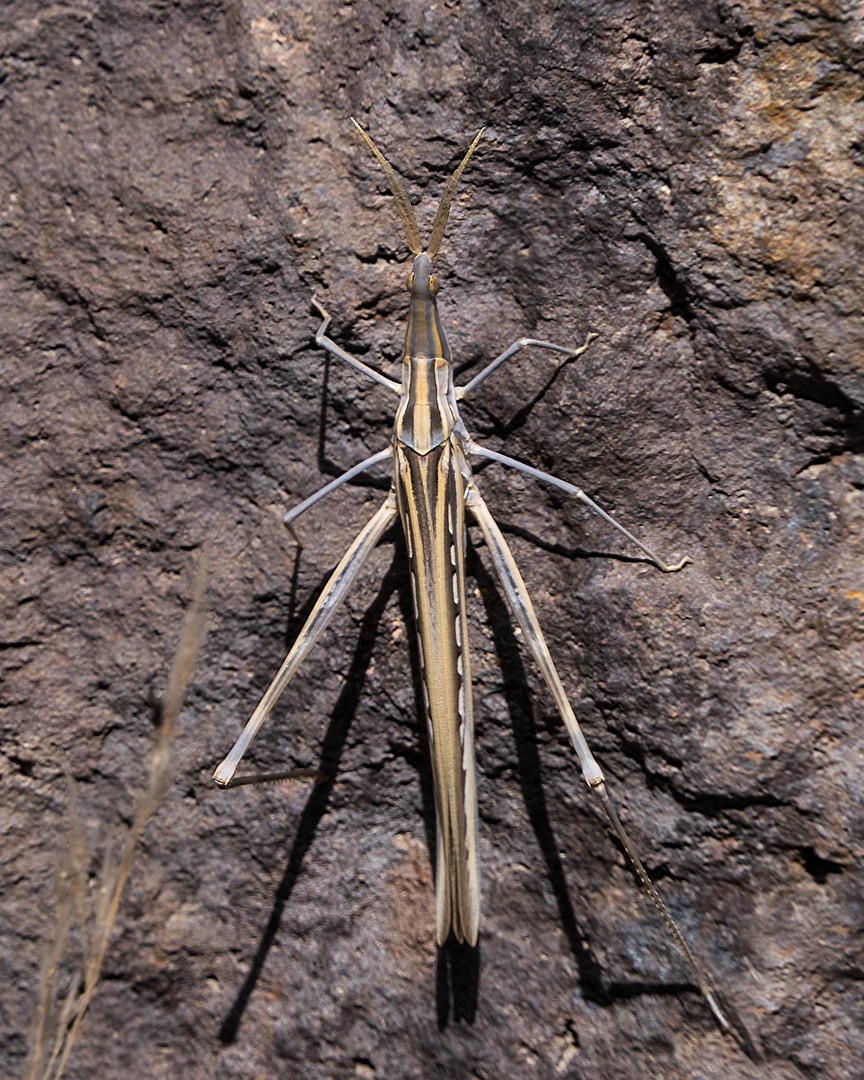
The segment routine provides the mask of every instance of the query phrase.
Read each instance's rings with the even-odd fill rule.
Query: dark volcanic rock
[[[1,1076],[20,1076],[37,997],[39,960],[53,929],[52,880],[66,825],[65,753],[76,778],[96,874],[104,847],[118,848],[146,778],[154,727],[199,550],[211,538],[210,630],[183,713],[179,776],[143,840],[68,1077],[490,1078],[852,1078],[864,1075],[861,929],[864,447],[864,240],[864,19],[854,2],[618,2],[266,3],[14,2],[0,15],[0,268],[2,275],[3,926]],[[298,521],[299,556],[280,513],[388,441],[394,401],[314,348],[313,292],[334,314],[333,336],[345,348],[392,371],[404,338],[406,252],[386,182],[348,124],[355,114],[400,169],[426,228],[444,181],[481,123],[489,128],[458,195],[439,263],[442,311],[460,367],[472,372],[523,333],[576,345],[592,330],[600,338],[573,364],[523,352],[489,380],[463,410],[477,438],[581,486],[660,552],[694,559],[680,575],[660,575],[579,504],[495,465],[479,481],[512,542],[578,716],[663,895],[763,1049],[766,1071],[720,1034],[592,803],[553,705],[510,622],[476,529],[470,571],[484,897],[480,952],[435,956],[430,856],[434,825],[403,545],[390,535],[255,745],[250,765],[322,768],[325,782],[217,792],[208,781],[275,671],[327,575],[384,495],[375,479],[339,491]]]

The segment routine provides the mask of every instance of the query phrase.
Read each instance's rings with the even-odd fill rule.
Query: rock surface
[[[105,847],[118,848],[146,779],[154,725],[201,546],[211,539],[210,630],[183,713],[178,778],[145,835],[68,1077],[493,1078],[850,1078],[864,1075],[861,929],[864,449],[864,16],[855,2],[459,2],[39,2],[12,0],[0,21],[0,268],[2,275],[3,906],[0,1077],[21,1076],[42,955],[53,928],[52,883],[67,820],[63,757],[68,755],[97,872]],[[563,728],[511,621],[475,528],[470,578],[484,893],[480,950],[436,954],[429,845],[435,830],[403,547],[389,535],[249,755],[257,768],[321,768],[326,780],[217,792],[208,780],[274,673],[326,576],[383,497],[384,478],[341,489],[298,521],[299,555],[280,514],[388,440],[394,401],[314,348],[313,292],[333,311],[335,340],[388,372],[396,370],[404,336],[406,250],[385,181],[348,124],[353,113],[391,157],[428,223],[445,179],[482,123],[489,128],[458,195],[439,262],[442,313],[464,376],[523,334],[579,345],[590,330],[600,338],[572,365],[524,351],[464,403],[469,429],[487,444],[578,484],[656,549],[694,561],[677,575],[660,575],[582,507],[520,474],[484,468],[479,484],[512,542],[576,711],[657,884],[766,1056],[759,1067],[718,1031],[585,789]]]

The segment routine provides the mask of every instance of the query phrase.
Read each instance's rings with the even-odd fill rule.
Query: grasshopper
[[[256,732],[328,623],[383,533],[399,517],[407,544],[434,783],[437,827],[436,892],[436,940],[441,946],[451,937],[472,947],[478,940],[480,917],[480,876],[477,854],[478,823],[465,579],[466,519],[470,516],[479,526],[504,591],[567,728],[589,790],[598,799],[612,827],[722,1029],[740,1038],[740,1021],[731,1022],[712,982],[695,958],[650,879],[611,802],[603,774],[589,748],[550,655],[526,587],[509,548],[475,484],[469,458],[485,458],[519,470],[578,499],[635,544],[662,572],[678,572],[689,560],[668,564],[575,486],[476,443],[467,432],[457,405],[509,358],[528,346],[565,354],[568,361],[584,352],[594,334],[578,349],[538,339],[520,338],[464,385],[455,386],[452,353],[436,307],[439,284],[432,267],[442,241],[458,182],[483,134],[482,128],[444,189],[425,252],[410,201],[399,178],[370,136],[351,119],[387,177],[414,264],[406,282],[411,302],[400,383],[388,378],[349,354],[326,335],[332,317],[314,297],[312,303],[323,319],[315,336],[317,345],[391,391],[398,399],[391,445],[350,469],[284,515],[287,526],[320,499],[374,465],[389,460],[392,464],[392,486],[384,503],[353,542],[331,576],[283,664],[235,744],[213,776],[223,788],[243,781],[234,772]]]

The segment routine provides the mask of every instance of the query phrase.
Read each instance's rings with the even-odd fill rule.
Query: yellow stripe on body
[[[408,547],[432,760],[437,819],[438,857],[436,880],[437,941],[442,945],[451,931],[459,942],[476,943],[479,926],[479,878],[476,855],[477,809],[473,743],[473,726],[464,577],[465,512],[461,452],[447,441],[425,456],[396,446],[394,475],[398,504]]]

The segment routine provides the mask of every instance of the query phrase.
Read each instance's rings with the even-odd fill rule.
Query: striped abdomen
[[[442,945],[451,931],[459,942],[476,943],[479,924],[479,882],[476,851],[477,805],[474,768],[473,723],[464,575],[465,515],[462,453],[448,440],[422,456],[395,443],[394,482],[408,549],[433,771],[437,819],[437,864],[436,885],[437,941]]]

